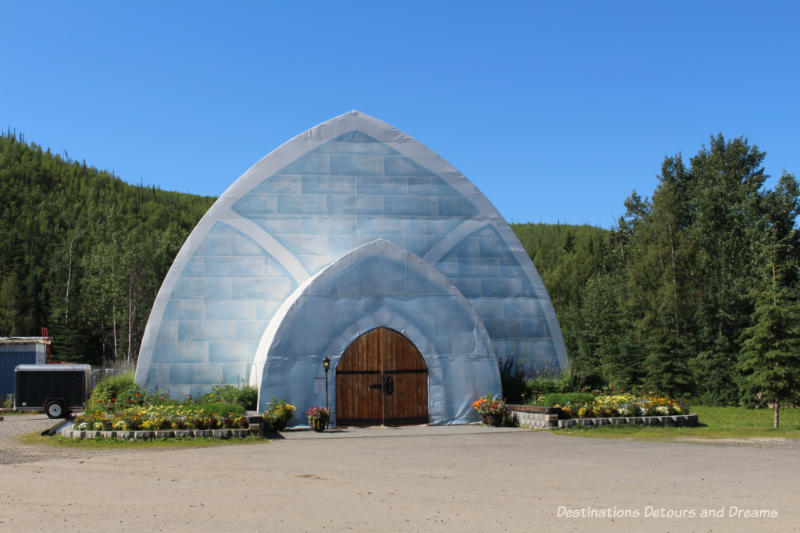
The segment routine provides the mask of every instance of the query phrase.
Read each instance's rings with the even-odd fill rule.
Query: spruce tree
[[[659,328],[651,340],[650,350],[644,361],[644,366],[646,373],[645,383],[651,388],[670,397],[681,397],[686,395],[693,389],[692,377],[688,367],[686,354],[687,350],[680,337],[666,328]]]
[[[568,230],[566,236],[564,247],[564,251],[569,254],[573,252],[575,248],[575,238],[571,231]]]
[[[738,366],[743,375],[742,389],[748,396],[773,402],[774,416],[773,428],[779,429],[780,409],[781,402],[796,400],[800,391],[800,307],[796,301],[791,301],[788,297],[787,291],[777,284],[777,269],[773,262],[771,287],[760,294],[759,300],[752,315],[752,325],[745,330]]]

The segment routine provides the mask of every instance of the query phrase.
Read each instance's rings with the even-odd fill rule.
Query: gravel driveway
[[[0,479],[14,490],[0,491],[0,530],[17,531],[278,531],[455,531],[460,532],[529,531],[768,532],[800,531],[800,510],[797,505],[797,480],[800,475],[800,457],[795,449],[591,439],[539,432],[440,427],[397,429],[376,428],[332,434],[286,434],[283,439],[248,445],[205,448],[118,450],[106,453],[84,450],[46,449],[47,459],[0,465]],[[11,421],[20,428],[45,428],[49,422],[41,416]],[[15,431],[9,426],[3,426],[4,434]]]
[[[51,447],[23,444],[19,442],[18,437],[35,432],[41,432],[55,425],[60,421],[51,419],[42,413],[34,414],[4,414],[4,420],[0,421],[0,464],[12,464],[37,461],[51,457],[65,457],[74,456],[75,452],[71,450]]]

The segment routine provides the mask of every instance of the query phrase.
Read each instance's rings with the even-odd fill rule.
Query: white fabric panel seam
[[[423,259],[434,266],[454,247],[460,243],[463,239],[482,228],[491,224],[483,218],[473,217],[464,221],[441,238],[425,255]]]
[[[234,215],[230,218],[221,218],[223,222],[241,231],[259,245],[283,267],[295,281],[296,283],[300,284],[308,278],[309,274],[295,256],[271,235],[249,219],[243,217],[227,209],[227,214]]]

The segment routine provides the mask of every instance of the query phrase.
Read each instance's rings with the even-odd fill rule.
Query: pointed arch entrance
[[[337,425],[365,426],[370,425],[404,425],[428,423],[428,368],[421,354],[411,341],[398,332],[384,327],[378,327],[365,333],[355,340],[345,351],[336,367],[336,415]]]

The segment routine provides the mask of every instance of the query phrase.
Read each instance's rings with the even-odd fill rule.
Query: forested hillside
[[[614,232],[600,228],[586,225],[580,226],[561,224],[512,224],[511,226],[533,261],[544,283],[556,311],[570,358],[579,352],[579,342],[583,327],[582,312],[584,304],[584,294],[589,281],[604,271],[608,262],[613,260],[609,247]]]
[[[51,153],[10,133],[0,136],[0,335],[40,335],[40,326],[47,326],[54,340],[53,355],[63,360],[96,363],[134,358],[156,293],[176,253],[195,224],[213,202],[214,198],[162,191],[155,187],[129,185],[111,174]]]
[[[588,380],[624,388],[645,387],[675,396],[695,396],[707,403],[757,403],[777,397],[762,395],[778,384],[796,397],[800,384],[800,322],[798,265],[800,246],[795,221],[799,212],[800,188],[793,175],[784,173],[773,190],[765,188],[764,153],[740,138],[728,142],[719,135],[687,162],[679,155],[664,159],[658,186],[649,199],[634,192],[619,208],[625,213],[611,231],[589,226],[518,224],[512,226],[534,262],[551,296],[564,336],[573,371]],[[108,173],[62,158],[6,133],[0,143],[0,335],[38,335],[40,326],[47,326],[55,340],[54,355],[62,360],[91,362],[134,360],[156,292],[183,241],[214,199],[129,185]]]

